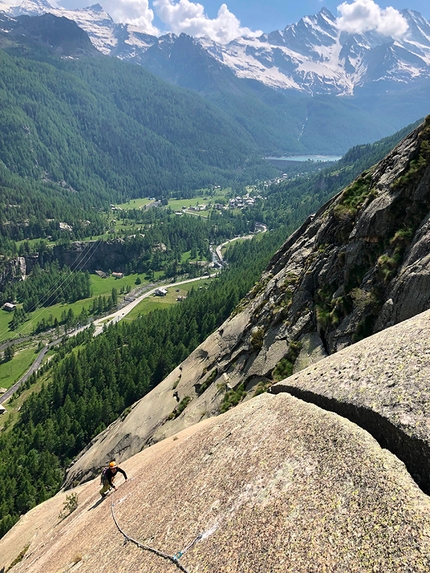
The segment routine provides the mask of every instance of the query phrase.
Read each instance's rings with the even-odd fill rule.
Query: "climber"
[[[101,481],[102,487],[99,492],[102,498],[106,496],[110,488],[116,489],[114,482],[116,476],[118,472],[122,473],[126,481],[127,480],[127,476],[125,471],[118,467],[115,461],[111,461],[108,467],[104,468],[101,477]]]

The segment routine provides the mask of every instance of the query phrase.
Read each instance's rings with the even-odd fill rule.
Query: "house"
[[[16,305],[12,303],[7,302],[3,305],[2,309],[9,312],[13,312],[16,308]]]
[[[6,409],[0,404],[0,415],[4,414],[5,412],[6,414]]]
[[[112,275],[110,275],[116,279],[120,279],[124,278],[124,273],[120,272],[112,272]]]
[[[95,273],[97,275],[102,278],[106,278],[107,276],[108,275],[104,272],[100,270],[96,270]]]
[[[160,287],[155,290],[155,296],[166,296],[168,292],[165,288]]]

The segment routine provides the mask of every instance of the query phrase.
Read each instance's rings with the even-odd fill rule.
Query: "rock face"
[[[284,394],[274,396],[264,394],[219,417],[207,420],[153,446],[122,464],[130,479],[105,501],[97,504],[99,484],[97,480],[78,487],[73,493],[78,495],[78,508],[65,519],[58,519],[67,495],[62,493],[28,513],[0,542],[0,567],[7,567],[28,546],[23,559],[11,569],[13,573],[56,573],[77,570],[90,573],[113,571],[144,571],[148,573],[168,573],[178,569],[175,564],[131,543],[125,543],[112,518],[111,505],[118,524],[127,535],[142,544],[159,550],[171,556],[185,549],[199,534],[203,536],[180,557],[181,570],[186,572],[277,573],[341,572],[427,572],[430,567],[430,503],[395,457],[381,448],[369,434],[343,418]]]
[[[42,265],[57,259],[60,265],[66,265],[73,268],[78,264],[82,270],[94,271],[98,269],[124,271],[127,263],[131,257],[136,256],[139,247],[134,246],[132,242],[119,239],[110,241],[73,242],[70,246],[55,246],[52,251],[45,251],[41,259],[37,254],[27,254],[26,256],[5,260],[0,259],[0,290],[9,282],[24,280],[36,264]]]
[[[430,494],[430,390],[428,382],[430,375],[430,350],[428,342],[430,335],[430,310],[414,318],[373,336],[333,355],[271,387],[270,393],[286,392],[345,416],[370,432],[382,446],[394,453],[404,462],[415,479],[426,492]]]
[[[168,560],[124,540],[112,518],[108,500],[97,504],[98,480],[60,494],[27,514],[0,542],[0,567],[6,568],[18,558],[12,573],[135,571],[166,573],[175,567],[187,573],[208,571],[237,573],[262,572],[428,572],[430,568],[430,481],[429,364],[430,314],[429,293],[430,124],[429,120],[401,143],[385,160],[363,175],[306,222],[285,244],[272,260],[264,276],[229,319],[159,385],[93,441],[70,468],[64,487],[70,488],[95,476],[106,462],[115,457],[132,477],[112,498],[112,510],[122,530],[139,543],[164,552]],[[78,509],[60,521],[58,515],[71,492],[79,496]],[[170,557],[190,545],[178,564]],[[242,404],[220,416],[214,417],[243,400]],[[271,386],[271,393],[255,396]]]
[[[26,259],[23,257],[17,257],[13,259],[0,260],[0,288],[4,289],[4,287],[8,282],[17,281],[25,279],[27,272],[27,268]]]
[[[250,397],[289,375],[347,347],[374,332],[378,332],[430,308],[430,262],[427,245],[430,239],[428,217],[430,209],[429,120],[397,146],[389,156],[333,199],[291,236],[272,260],[260,282],[240,304],[231,317],[156,388],[136,404],[124,421],[119,420],[97,437],[67,473],[66,486],[88,478],[113,456],[124,460],[148,445],[222,411],[242,399],[245,393]],[[386,337],[396,349],[404,325],[399,325],[399,330],[385,330],[382,338],[362,342],[376,364],[379,357],[378,345]],[[404,392],[413,401],[406,407],[423,409],[425,418],[427,405],[419,403],[420,397],[401,379],[398,393]],[[357,376],[357,384],[372,378],[372,368],[365,363]],[[407,333],[408,340],[426,333],[425,321]],[[396,360],[387,353],[386,370],[394,377]],[[181,402],[186,397],[188,404],[182,413],[178,415],[176,391]],[[344,402],[353,403],[355,389],[349,395],[346,381]],[[424,364],[426,359],[425,348],[420,349],[420,360]],[[397,427],[398,419],[390,414],[386,418]],[[394,397],[389,403],[393,413],[396,407]],[[427,449],[428,439],[417,434],[417,439],[424,439]]]

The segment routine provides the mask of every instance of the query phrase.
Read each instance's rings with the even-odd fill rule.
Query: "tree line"
[[[4,291],[0,295],[0,306],[8,301],[15,301],[22,304],[23,311],[26,313],[31,312],[40,307],[48,307],[60,303],[72,303],[91,296],[91,286],[89,273],[80,271],[71,271],[71,269],[65,266],[60,268],[58,262],[55,261],[41,266],[36,264],[30,274],[25,281],[11,282],[7,285]]]

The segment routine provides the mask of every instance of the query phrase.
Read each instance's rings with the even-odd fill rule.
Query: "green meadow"
[[[183,207],[187,208],[205,204],[214,203],[225,202],[227,195],[231,192],[231,188],[227,188],[225,189],[218,189],[214,191],[208,190],[204,190],[196,196],[192,198],[178,199],[173,198],[168,200],[168,207],[175,211],[180,211]],[[146,198],[141,198],[139,199],[133,199],[125,203],[116,205],[114,206],[124,211],[135,209],[139,209],[153,202]],[[113,216],[115,219],[115,211],[113,211]]]
[[[136,198],[138,199],[133,199],[122,204],[114,205],[119,209],[124,210],[139,209],[148,204],[152,202],[147,198]]]
[[[93,300],[100,296],[109,296],[114,288],[118,291],[118,297],[121,298],[120,289],[129,287],[131,289],[136,287],[135,283],[138,276],[142,282],[140,286],[144,286],[147,282],[143,275],[133,274],[125,276],[123,279],[116,279],[112,277],[102,278],[97,275],[91,274],[91,284],[92,296],[86,299],[83,299],[72,304],[61,303],[48,307],[42,307],[29,314],[29,319],[14,331],[9,330],[9,323],[12,318],[12,313],[0,309],[0,342],[6,340],[30,335],[36,327],[43,319],[48,320],[51,315],[53,319],[61,320],[62,314],[71,308],[75,316],[78,316],[85,307],[88,310],[91,306]]]
[[[156,309],[165,309],[175,304],[181,304],[177,299],[181,297],[186,297],[191,289],[205,288],[209,281],[214,279],[205,278],[175,287],[166,285],[164,288],[168,291],[167,295],[163,297],[155,296],[151,296],[142,300],[123,320],[133,320]]]
[[[0,364],[0,387],[9,388],[28,370],[35,359],[38,352],[34,345],[21,350],[17,349],[12,360]]]

